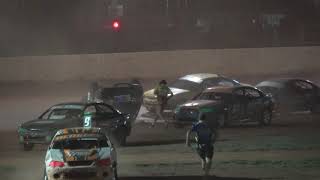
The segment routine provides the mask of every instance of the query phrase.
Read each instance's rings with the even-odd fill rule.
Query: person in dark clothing
[[[207,122],[206,121],[206,115],[202,113],[201,112],[200,116],[199,121],[193,124],[191,129],[187,132],[186,138],[186,142],[187,146],[190,146],[190,135],[191,133],[195,133],[195,138],[197,147],[196,147],[198,155],[200,156],[202,163],[202,168],[205,172],[205,175],[209,175],[208,174],[211,168],[212,160],[214,152],[214,143],[217,137],[217,128],[209,126]]]

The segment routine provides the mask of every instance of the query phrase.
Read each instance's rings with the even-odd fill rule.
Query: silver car
[[[217,74],[203,73],[193,74],[186,75],[180,78],[174,82],[169,84],[169,87],[173,93],[173,97],[169,100],[165,110],[173,111],[177,105],[181,105],[194,97],[209,87],[224,86],[238,86],[241,84],[237,81]],[[155,112],[155,107],[157,103],[157,99],[154,93],[154,88],[145,92],[143,99],[143,104],[149,112]]]
[[[115,149],[109,139],[100,128],[70,128],[60,130],[56,133],[46,153],[45,161],[44,180],[80,179],[95,180],[117,180],[117,158]]]

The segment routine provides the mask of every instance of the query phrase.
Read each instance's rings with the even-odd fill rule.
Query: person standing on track
[[[165,120],[166,126],[167,128],[169,122],[163,118],[163,113],[164,109],[167,104],[168,100],[173,96],[173,94],[169,87],[168,88],[166,80],[161,80],[163,81],[160,81],[158,86],[155,88],[154,93],[157,97],[156,113],[156,116],[153,123],[152,123],[151,127],[154,127],[156,122],[159,118],[163,120]]]
[[[191,132],[196,134],[195,138],[197,147],[196,148],[197,152],[201,159],[202,164],[202,168],[206,174],[204,175],[208,175],[211,168],[212,160],[214,152],[214,143],[217,137],[217,127],[209,127],[208,123],[206,121],[206,115],[202,113],[201,112],[199,117],[200,117],[198,122],[193,124],[191,129],[187,132],[186,139],[186,143],[189,148],[190,146],[190,136]]]

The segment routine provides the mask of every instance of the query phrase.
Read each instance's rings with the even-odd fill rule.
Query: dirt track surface
[[[274,119],[272,126],[268,127],[260,127],[256,125],[237,125],[221,130],[219,140],[216,144],[214,162],[209,179],[233,179],[237,180],[266,179],[298,179],[320,179],[320,132],[320,119],[311,117],[307,114],[282,119]],[[0,137],[1,146],[0,151],[0,179],[13,180],[30,180],[41,179],[43,171],[44,155],[46,146],[37,146],[32,152],[25,152],[20,149],[15,131],[17,124],[34,118],[52,104],[67,101],[77,101],[86,91],[88,84],[83,82],[65,83],[58,83],[52,84],[47,83],[27,83],[1,84],[0,95],[1,118]],[[132,135],[128,138],[128,147],[118,148],[119,168],[119,175],[122,180],[145,180],[149,179],[164,180],[176,180],[203,179],[199,160],[193,149],[184,146],[184,140],[186,129],[165,128],[161,123],[153,129],[146,123],[140,122],[133,127]],[[146,89],[153,87],[156,81],[146,81]],[[255,83],[257,79],[241,78],[250,83]],[[318,79],[310,78],[316,82]]]
[[[288,121],[282,121],[278,120],[269,127],[260,127],[256,125],[246,125],[234,126],[220,130],[220,134],[219,141],[216,143],[214,161],[210,179],[320,179],[319,167],[320,169],[320,149],[319,136],[320,123],[318,120],[309,118],[295,117]],[[202,174],[200,165],[200,161],[192,148],[189,148],[184,145],[184,138],[186,129],[178,129],[171,127],[167,129],[161,124],[154,128],[149,128],[149,124],[139,123],[134,126],[132,134],[128,140],[128,147],[117,148],[119,161],[119,174],[122,179],[173,179],[202,179]],[[38,145],[32,152],[23,152],[17,144],[16,132],[8,131],[0,133],[2,147],[0,150],[0,179],[5,179],[9,180],[22,179],[29,180],[42,178],[44,154],[47,147]]]

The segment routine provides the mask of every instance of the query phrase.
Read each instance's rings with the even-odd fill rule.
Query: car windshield
[[[72,107],[74,108],[68,107],[70,108],[57,107],[53,107],[50,109],[42,115],[40,119],[57,120],[65,119],[70,118],[77,118],[81,117],[82,111],[84,111],[80,108],[78,108]]]
[[[52,149],[68,149],[72,150],[81,149],[93,149],[97,148],[108,147],[107,139],[105,138],[89,137],[85,137],[87,138],[71,138],[58,140],[53,142],[52,147]]]
[[[170,83],[170,87],[182,89],[193,91],[195,91],[199,89],[200,89],[200,84],[195,82],[190,81],[181,79],[178,80],[173,83],[171,85]]]
[[[230,94],[226,93],[221,93],[209,92],[206,92],[202,93],[195,99],[200,100],[216,100],[218,101],[226,99],[230,97]]]

